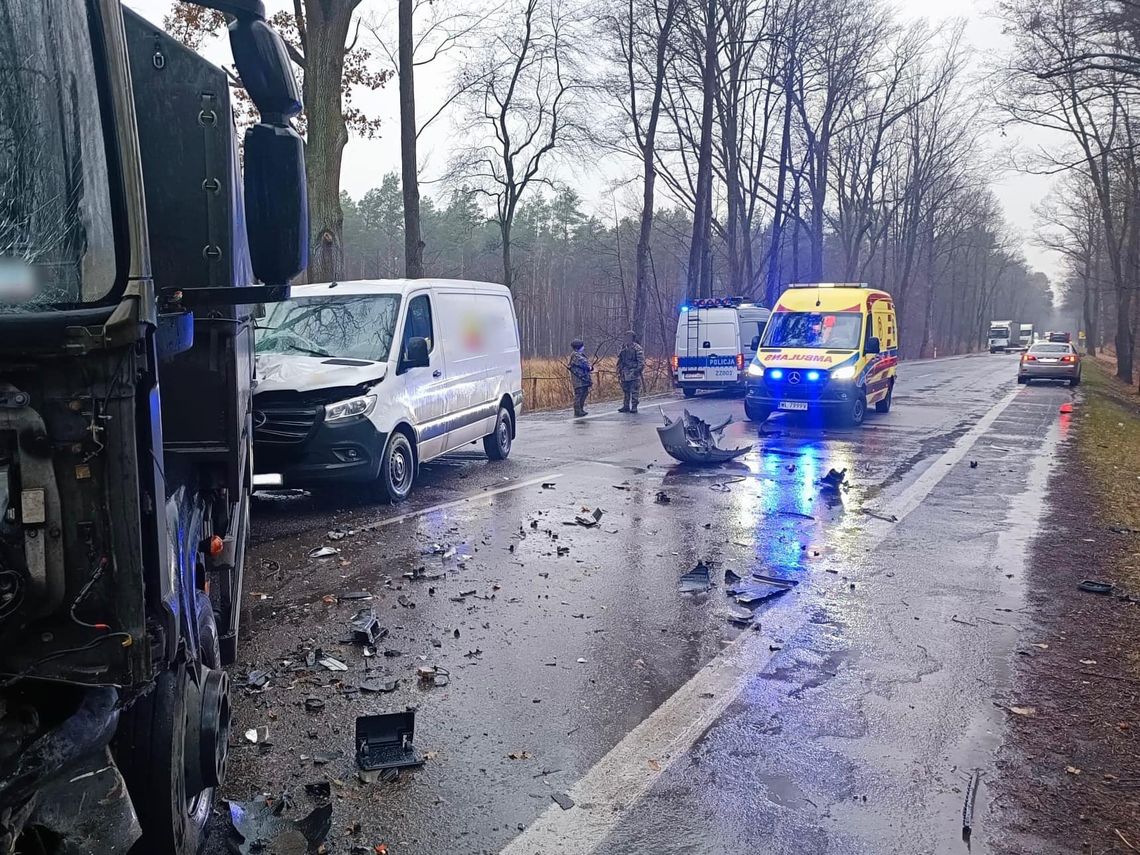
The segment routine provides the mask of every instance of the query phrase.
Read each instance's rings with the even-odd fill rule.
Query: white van
[[[522,404],[520,349],[516,315],[509,290],[499,284],[423,278],[419,280],[379,280],[295,286],[288,301],[269,306],[256,327],[256,373],[253,420],[255,474],[257,483],[288,486],[347,481],[376,482],[382,495],[396,503],[409,496],[419,464],[482,440],[487,456],[497,461],[508,457]]]
[[[746,389],[746,369],[755,356],[759,339],[771,314],[769,310],[756,304],[744,302],[741,298],[732,297],[699,300],[682,306],[678,320],[672,369],[676,386],[682,389],[685,397],[692,397],[700,390],[732,389],[742,391]]]

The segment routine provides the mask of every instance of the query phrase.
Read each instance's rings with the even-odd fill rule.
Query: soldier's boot
[[[622,407],[617,411],[620,413],[627,413],[631,412],[630,405],[630,393],[628,388],[623,383],[624,402]]]
[[[629,410],[630,413],[635,414],[638,412],[638,407],[640,400],[640,384],[636,384],[631,387],[629,394],[630,403]]]

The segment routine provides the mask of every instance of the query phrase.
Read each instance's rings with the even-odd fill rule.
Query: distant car
[[[1072,337],[1070,332],[1050,332],[1047,337],[1047,341],[1053,343],[1071,343]]]
[[[1072,386],[1079,385],[1081,378],[1081,359],[1075,348],[1069,343],[1046,342],[1032,345],[1022,357],[1019,364],[1018,383],[1026,384],[1034,380],[1055,380],[1066,381]]]

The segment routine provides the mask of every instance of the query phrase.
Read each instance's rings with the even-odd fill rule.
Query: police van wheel
[[[886,397],[876,403],[875,406],[877,412],[883,414],[889,413],[893,402],[893,391],[894,381],[892,380],[889,385]]]
[[[692,398],[697,395],[697,390],[693,388],[683,388],[683,394],[686,399]]]
[[[410,496],[415,476],[415,459],[411,444],[405,434],[396,430],[390,436],[384,451],[379,477],[379,488],[383,497],[394,504],[402,502]]]
[[[859,394],[854,399],[847,413],[847,421],[850,426],[861,426],[864,421],[866,413],[866,398],[864,394]]]
[[[484,450],[490,460],[504,460],[509,456],[512,444],[512,422],[510,412],[505,408],[500,406],[494,432],[483,438]]]
[[[753,422],[762,423],[766,421],[771,416],[771,410],[767,407],[751,404],[745,401],[745,413],[747,418]]]

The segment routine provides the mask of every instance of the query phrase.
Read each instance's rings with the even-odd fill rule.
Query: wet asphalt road
[[[738,398],[645,401],[636,417],[599,405],[585,421],[544,414],[524,418],[510,461],[492,465],[475,449],[428,465],[412,501],[395,509],[359,494],[259,497],[254,510],[255,539],[247,571],[245,635],[235,670],[235,735],[225,796],[239,800],[261,791],[294,793],[298,817],[314,804],[301,785],[331,779],[334,809],[331,853],[385,842],[391,853],[799,853],[962,852],[962,807],[971,771],[981,770],[971,851],[988,851],[994,824],[986,786],[1009,706],[1010,659],[1033,640],[1021,582],[1025,549],[1042,511],[1050,454],[1067,426],[1056,409],[1073,394],[1064,386],[1016,387],[1014,357],[982,356],[902,365],[892,413],[870,416],[862,430],[825,427],[794,416],[729,426],[725,444],[754,443],[742,463],[711,469],[680,468],[659,446],[660,413],[689,409],[710,421],[743,414]],[[361,783],[352,758],[354,718],[416,705],[416,744],[428,762],[391,783]],[[757,628],[738,628],[727,616],[747,612],[725,594],[724,571],[793,579],[796,589],[755,609]],[[343,641],[350,617],[370,604],[389,633],[372,659]],[[702,560],[711,565],[714,588],[706,594],[681,594],[677,578]],[[823,496],[816,482],[831,467],[847,470],[851,486],[839,498]],[[295,665],[315,646],[346,661],[344,673]],[[414,674],[424,664],[448,669],[450,685],[425,687]],[[242,689],[250,667],[274,672],[264,691]],[[585,508],[605,510],[597,528],[565,525]],[[354,691],[372,678],[400,680],[391,694]],[[240,734],[267,724],[272,745],[250,746]],[[309,559],[308,551],[325,544],[342,550],[333,558]],[[369,591],[372,601],[338,600],[347,591]],[[402,575],[420,567],[436,579],[408,581]],[[318,766],[312,757],[331,750],[343,755]],[[321,712],[305,712],[306,697],[324,700]],[[564,811],[551,798],[567,793],[575,805]]]

